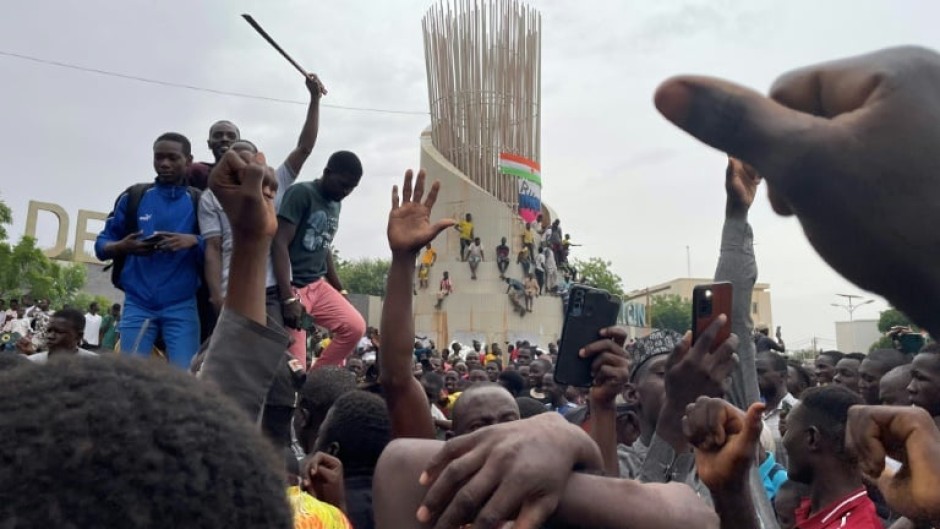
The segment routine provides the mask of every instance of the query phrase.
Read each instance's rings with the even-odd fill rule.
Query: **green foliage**
[[[582,282],[586,285],[605,290],[613,294],[620,296],[624,294],[622,278],[612,271],[612,263],[597,257],[592,257],[585,261],[577,259],[572,260],[573,266],[578,272]]]
[[[378,296],[384,296],[387,276],[390,265],[390,261],[386,259],[368,258],[352,260],[343,260],[334,252],[334,264],[342,285],[351,293]]]
[[[679,295],[672,294],[670,295],[663,295],[653,296],[651,300],[650,315],[651,327],[659,329],[669,329],[680,333],[684,333],[691,329],[691,318],[692,310],[691,301],[682,299]]]
[[[906,326],[914,328],[916,331],[917,327],[905,314],[896,309],[892,308],[881,312],[877,326],[880,332],[887,333],[892,327],[899,326]]]
[[[895,347],[894,343],[891,337],[885,334],[870,346],[868,351],[871,352],[878,349],[894,349]],[[880,322],[879,325],[880,328]]]
[[[35,299],[49,299],[52,307],[60,306],[77,293],[85,283],[86,277],[85,268],[80,264],[61,264],[46,257],[38,246],[34,238],[23,236],[16,245],[11,245],[7,240],[6,226],[12,222],[12,216],[9,207],[0,200],[0,298],[5,299],[30,294]]]

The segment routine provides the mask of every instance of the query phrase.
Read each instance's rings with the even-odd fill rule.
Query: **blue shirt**
[[[774,453],[767,452],[767,457],[764,462],[760,465],[759,470],[765,491],[769,500],[773,501],[781,485],[788,480],[788,475],[786,469],[775,461]]]
[[[147,238],[157,232],[167,232],[197,235],[198,245],[185,250],[173,252],[156,252],[146,256],[128,255],[120,278],[126,297],[141,306],[151,309],[158,309],[194,298],[201,281],[202,261],[204,246],[203,239],[199,236],[197,212],[186,186],[157,183],[143,193],[138,207],[138,230],[142,232],[141,238]],[[96,256],[101,260],[107,260],[114,256],[104,254],[104,248],[109,243],[119,241],[129,234],[125,230],[128,196],[125,192],[119,199],[114,211],[97,237],[95,245]]]

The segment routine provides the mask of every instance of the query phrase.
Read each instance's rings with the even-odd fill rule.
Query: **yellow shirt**
[[[471,240],[473,237],[473,222],[464,220],[458,223],[458,230],[460,234],[460,239]]]
[[[294,529],[352,529],[352,525],[342,511],[334,506],[319,500],[302,491],[296,485],[288,488],[287,494],[294,517]]]
[[[432,266],[436,260],[436,250],[432,248],[425,250],[421,260],[421,264],[428,266]]]
[[[534,234],[532,230],[530,229],[526,229],[523,234],[523,243],[526,244],[534,244]]]

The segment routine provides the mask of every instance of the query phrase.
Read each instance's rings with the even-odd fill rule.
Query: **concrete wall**
[[[470,280],[469,264],[459,261],[459,235],[456,230],[448,230],[439,236],[433,245],[438,252],[438,260],[430,274],[430,287],[426,290],[419,290],[415,300],[415,324],[417,334],[428,336],[440,345],[455,340],[484,339],[490,343],[527,339],[543,346],[559,337],[563,320],[561,298],[546,296],[537,299],[532,312],[523,317],[514,312],[506,294],[506,284],[500,280],[495,260],[495,248],[505,236],[513,257],[507,273],[508,277],[522,279],[522,268],[515,263],[514,256],[521,248],[522,223],[509,206],[499,201],[469,180],[437,151],[431,141],[430,132],[426,130],[421,137],[421,166],[427,173],[429,182],[441,181],[441,189],[433,214],[432,222],[442,218],[460,219],[468,212],[473,215],[476,236],[480,237],[486,258],[479,268],[477,281]],[[449,272],[456,292],[446,299],[441,310],[435,309],[437,287],[445,270]]]

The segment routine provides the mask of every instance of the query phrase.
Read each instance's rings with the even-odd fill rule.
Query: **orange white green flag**
[[[534,222],[541,211],[541,180],[539,163],[511,153],[501,153],[499,157],[499,168],[501,173],[517,177],[518,181],[518,204],[519,214],[526,223]]]

